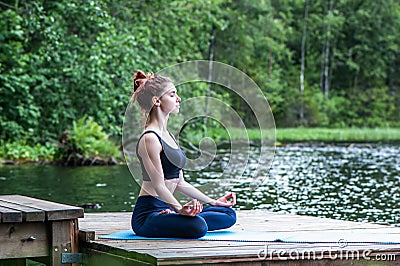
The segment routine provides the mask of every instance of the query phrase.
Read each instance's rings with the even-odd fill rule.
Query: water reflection
[[[264,208],[276,211],[286,211],[297,214],[304,214],[341,219],[360,221],[369,221],[394,224],[399,224],[400,205],[399,200],[400,194],[399,185],[400,173],[399,169],[400,161],[400,153],[399,146],[393,145],[367,145],[363,144],[351,145],[303,145],[291,145],[281,148],[277,148],[274,162],[269,172],[265,172],[265,182],[254,191],[241,198],[241,207],[246,209],[259,208]],[[241,188],[237,187],[237,191],[239,194]]]
[[[238,176],[244,169],[231,169],[233,190],[239,194],[237,209],[263,209],[357,221],[367,221],[400,225],[400,191],[399,187],[400,175],[400,145],[358,144],[354,145],[300,144],[293,144],[277,148],[272,168],[263,164],[258,167],[258,148],[253,146],[243,177]],[[0,194],[19,194],[46,199],[73,205],[93,204],[94,208],[85,211],[131,211],[139,191],[138,187],[126,166],[82,167],[28,166],[1,166],[0,171]],[[214,197],[221,196],[225,191],[218,178],[223,171],[230,149],[220,149],[218,153],[218,158],[207,168],[200,171],[189,171],[185,173],[187,179],[196,186],[203,187],[205,192]],[[250,186],[255,177],[263,182],[255,188]],[[212,183],[213,185],[203,186]]]
[[[0,167],[0,194],[20,194],[72,205],[85,205],[91,209],[87,211],[130,211],[138,191],[137,185],[133,182],[129,172],[125,166],[107,166],[85,167],[63,167],[46,165],[44,166],[6,166]]]

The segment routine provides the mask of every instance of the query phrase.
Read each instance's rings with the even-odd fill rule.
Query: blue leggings
[[[186,216],[175,213],[163,214],[159,214],[160,211],[172,208],[159,198],[151,196],[140,196],[137,201],[132,216],[131,224],[134,232],[139,236],[150,237],[173,238],[199,238],[205,235],[207,231],[222,229],[230,227],[236,222],[236,213],[232,208],[215,206],[210,206],[204,207],[202,212],[195,216]]]

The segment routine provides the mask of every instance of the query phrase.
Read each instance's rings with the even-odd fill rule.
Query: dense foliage
[[[61,133],[85,115],[92,117],[111,136],[120,136],[123,116],[131,91],[131,75],[137,69],[155,72],[174,63],[198,59],[211,59],[233,65],[249,75],[262,89],[272,108],[278,127],[306,126],[339,127],[347,126],[368,127],[399,126],[400,116],[399,36],[400,28],[400,3],[396,1],[350,0],[288,1],[266,0],[261,1],[195,0],[149,1],[73,0],[46,1],[42,0],[2,0],[0,4],[0,135],[2,140],[9,141],[24,139],[29,143],[45,143],[57,139]],[[227,93],[224,99],[245,116],[240,100]],[[250,126],[255,122],[247,119]]]
[[[55,155],[55,160],[65,165],[95,165],[114,164],[118,163],[115,159],[122,159],[120,151],[113,141],[111,141],[100,125],[94,121],[92,117],[88,117],[84,116],[76,122],[74,121],[71,129],[64,131],[60,137],[57,152]]]

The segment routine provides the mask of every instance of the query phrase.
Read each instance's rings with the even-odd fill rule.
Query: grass
[[[277,130],[277,141],[281,142],[304,141],[315,141],[338,142],[368,142],[391,141],[400,141],[400,128],[340,128],[336,129],[322,128],[282,128]]]
[[[300,127],[298,128],[280,128],[276,129],[275,137],[278,143],[291,142],[304,142],[311,141],[334,142],[377,142],[396,141],[400,141],[400,128],[321,128],[304,128]],[[230,129],[230,138],[234,140],[244,139],[243,131],[234,129]],[[256,140],[260,139],[260,131],[257,129],[246,129],[250,140]],[[274,134],[273,130],[265,130],[263,133],[267,139],[272,139]],[[221,132],[214,132],[214,136],[216,134],[220,136],[221,140],[227,140],[229,139],[228,135]]]

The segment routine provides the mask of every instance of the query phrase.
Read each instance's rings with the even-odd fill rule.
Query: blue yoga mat
[[[369,243],[392,244],[400,244],[400,234],[394,234],[374,232],[363,233],[352,230],[313,231],[293,232],[266,232],[244,231],[238,231],[221,230],[209,232],[204,236],[194,240],[223,241],[256,242],[277,242],[300,243],[336,243],[340,242],[353,243]],[[107,235],[99,236],[100,239],[125,240],[186,240],[188,239],[170,238],[150,238],[138,236],[131,230],[126,230]]]

